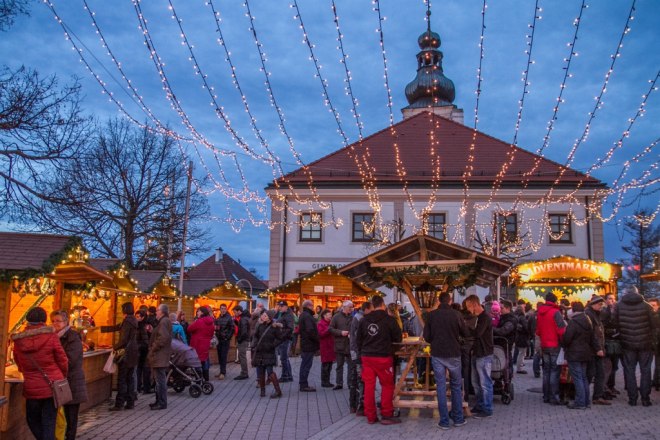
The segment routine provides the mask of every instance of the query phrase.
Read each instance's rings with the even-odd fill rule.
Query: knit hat
[[[599,303],[603,303],[605,300],[600,296],[594,295],[590,301],[588,305],[591,306],[592,306]]]
[[[27,312],[26,319],[27,323],[34,324],[45,323],[47,319],[47,313],[43,308],[39,307],[35,307]]]
[[[548,292],[545,296],[545,301],[548,302],[557,303],[558,298],[557,297],[554,293],[550,292]]]
[[[267,314],[270,320],[274,319],[276,312],[273,310],[267,310],[265,313]]]

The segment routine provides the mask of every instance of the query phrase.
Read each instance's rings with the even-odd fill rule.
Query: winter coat
[[[294,316],[291,310],[288,308],[286,312],[278,312],[275,317],[274,322],[278,322],[283,325],[282,332],[284,339],[289,340],[292,338],[295,325],[295,321]]]
[[[149,341],[149,334],[146,330],[146,327],[148,324],[144,318],[142,321],[138,321],[137,339],[137,343],[139,350],[144,350],[148,349]]]
[[[60,338],[60,342],[66,354],[68,361],[68,370],[67,377],[71,390],[73,399],[69,404],[79,404],[87,401],[88,399],[86,382],[83,367],[83,350],[82,341],[79,333],[69,327]]]
[[[249,341],[250,339],[250,314],[248,310],[243,310],[239,318],[238,325],[238,332],[236,338],[237,345],[238,344]]]
[[[515,345],[520,348],[526,348],[529,344],[529,328],[526,316],[524,312],[520,310],[517,310],[513,313],[516,319],[516,332]]]
[[[234,333],[234,324],[232,316],[228,312],[223,315],[221,314],[215,321],[215,334],[219,341],[230,341]]]
[[[537,318],[537,324],[536,333],[540,338],[542,348],[559,348],[560,344],[560,337],[564,334],[566,327],[566,323],[563,319],[561,312],[558,305],[552,302],[547,301],[538,307]]]
[[[354,315],[349,331],[349,344],[352,358],[356,358],[358,350],[357,341],[357,333],[359,326],[360,320],[364,317],[364,313],[359,309],[358,312]]]
[[[180,323],[176,322],[172,324],[172,335],[173,339],[177,339],[185,343],[186,344],[188,344],[188,342],[185,331],[183,327]]]
[[[157,325],[153,330],[150,338],[149,349],[147,360],[151,368],[165,368],[169,366],[169,362],[172,351],[171,345],[172,339],[172,325],[168,317],[164,316],[158,321]]]
[[[402,338],[402,332],[395,318],[389,316],[385,310],[379,309],[371,312],[363,317],[360,321],[356,335],[357,345],[359,349],[359,356],[374,357],[388,357],[392,356],[394,349],[393,344],[401,342]]]
[[[266,324],[262,323],[258,325],[252,340],[253,353],[252,360],[252,364],[254,367],[261,366],[274,366],[277,360],[276,351],[276,347],[284,341],[284,336],[283,328],[275,327],[274,328],[270,322]]]
[[[125,354],[121,361],[122,364],[127,368],[131,368],[137,366],[138,360],[138,345],[137,341],[138,327],[138,322],[134,315],[127,315],[122,322],[120,329],[119,342],[113,346],[114,350],[125,349]]]
[[[316,320],[314,318],[313,311],[307,308],[303,308],[302,312],[299,319],[299,330],[301,341],[301,352],[316,352],[320,347],[319,337]]]
[[[214,334],[214,319],[210,316],[204,316],[199,318],[189,325],[188,330],[190,337],[190,346],[194,348],[201,362],[205,362],[209,356],[210,342]]]
[[[473,351],[472,353],[475,359],[491,355],[493,354],[493,337],[492,320],[489,314],[484,310],[481,314],[477,316],[476,328],[475,328],[474,333],[475,341],[473,345]]]
[[[259,318],[261,314],[265,310],[262,308],[258,308],[250,314],[250,318],[249,325],[250,332],[249,334],[251,339],[254,335],[259,324]]]
[[[350,342],[348,336],[342,336],[342,331],[350,331],[350,328],[353,317],[350,313],[347,315],[341,311],[333,316],[330,323],[330,332],[334,338],[334,349],[336,353],[350,354]],[[322,318],[319,322],[324,320]]]
[[[588,306],[585,310],[585,314],[588,316],[592,323],[597,343],[595,350],[597,352],[605,349],[605,343],[604,328],[600,318],[601,312],[595,310]]]
[[[23,393],[24,399],[46,399],[53,396],[51,387],[38,368],[52,381],[56,381],[66,378],[68,373],[68,359],[57,335],[52,327],[41,324],[28,325],[25,331],[12,335],[11,338],[14,343],[13,355],[19,370],[24,376]]]
[[[334,362],[336,358],[335,351],[335,339],[332,335],[330,331],[330,323],[324,319],[322,319],[318,322],[317,326],[320,342],[320,346],[321,362]]]
[[[441,304],[437,309],[430,312],[423,333],[424,340],[431,344],[431,354],[433,357],[448,358],[452,358],[461,357],[461,348],[459,338],[468,336],[468,331],[461,313],[451,308],[449,304]]]
[[[615,321],[619,328],[621,344],[624,349],[636,351],[652,351],[653,325],[653,313],[651,305],[646,303],[641,295],[637,293],[629,293],[624,295],[615,310]]]
[[[587,362],[593,359],[598,344],[593,325],[586,313],[579,312],[573,314],[570,320],[563,336],[562,343],[565,349],[565,357],[568,362]]]
[[[517,317],[512,313],[501,314],[498,326],[493,329],[493,336],[501,338],[505,338],[507,342],[508,348],[510,350],[512,349],[516,339],[516,333],[518,322]],[[503,346],[502,339],[494,339],[494,344]]]

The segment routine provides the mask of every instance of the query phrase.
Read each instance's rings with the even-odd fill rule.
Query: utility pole
[[[180,262],[179,294],[178,299],[177,310],[179,313],[182,309],[183,288],[185,265],[186,243],[187,230],[189,218],[189,213],[192,177],[193,163],[191,160],[188,166],[188,174],[186,198],[185,211],[182,241],[182,248]]]

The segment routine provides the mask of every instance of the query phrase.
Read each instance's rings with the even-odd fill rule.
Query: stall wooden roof
[[[251,299],[247,293],[241,288],[227,281],[211,280],[189,280],[185,279],[183,285],[184,295],[188,295],[198,297],[203,297],[215,300],[240,301],[248,301]]]
[[[320,283],[322,286],[333,284],[345,285],[343,287],[351,290],[350,295],[363,295],[368,296],[377,293],[375,290],[345,275],[339,273],[338,269],[335,266],[329,265],[293,279],[286,283],[272,289],[267,290],[264,294],[274,294],[281,293],[298,294],[303,293],[307,295],[345,295],[345,293],[337,292],[314,292],[313,286]]]
[[[44,264],[50,257],[63,252],[71,243],[74,238],[70,236],[29,233],[0,232],[0,270],[4,270],[19,271],[31,269],[36,270],[41,269]]]
[[[426,282],[433,284],[444,284],[445,280],[443,273],[459,272],[463,266],[468,268],[469,272],[464,274],[474,277],[474,283],[483,287],[488,287],[502,274],[508,270],[511,264],[506,261],[449,242],[420,233],[409,237],[340,268],[339,273],[372,287],[376,287],[388,282],[386,272],[408,271],[405,277],[414,287]]]

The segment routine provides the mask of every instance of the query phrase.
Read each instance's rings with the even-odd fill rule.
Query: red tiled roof
[[[40,269],[46,260],[52,255],[63,251],[66,246],[73,237],[69,236],[47,234],[29,233],[0,232],[0,269],[13,270]]]
[[[573,186],[582,179],[584,187],[605,186],[600,181],[535,154],[482,133],[462,124],[434,115],[428,111],[403,120],[394,125],[395,137],[389,127],[349,146],[336,151],[308,165],[317,186],[348,185],[363,185],[354,157],[363,161],[368,148],[368,164],[374,171],[377,186],[402,186],[401,181],[397,173],[394,143],[398,145],[400,158],[406,173],[405,178],[411,187],[420,186],[428,187],[434,178],[430,152],[431,138],[441,167],[440,187],[463,186],[463,176],[469,157],[470,145],[474,142],[473,172],[468,182],[472,186],[490,187],[505,162],[510,162],[501,183],[505,187],[520,187],[522,182],[527,179],[524,175],[534,168],[535,160],[541,160],[533,175],[529,176],[529,187],[543,187],[552,185],[562,169],[566,169],[557,186],[567,185]],[[305,184],[308,178],[301,167],[279,179],[300,185]],[[514,159],[510,161],[509,157],[512,147],[515,152]]]
[[[252,286],[253,294],[265,290],[267,286],[239,263],[224,252],[221,261],[216,263],[215,258],[215,254],[211,256],[192,269],[187,272],[184,282],[185,283],[189,280],[207,280],[216,282],[208,287],[211,287],[229,281],[234,284],[241,279],[246,279]],[[240,287],[249,291],[245,283],[241,283]],[[186,294],[190,294],[185,287]]]

